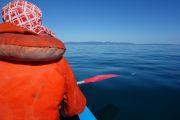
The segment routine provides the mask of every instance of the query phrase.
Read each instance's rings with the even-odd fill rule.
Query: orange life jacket
[[[62,56],[54,61],[46,61],[42,62],[38,61],[18,61],[9,59],[5,59],[1,58],[0,61],[0,120],[59,120],[59,109],[61,109],[61,101],[64,100],[64,111],[67,116],[72,116],[78,114],[82,112],[86,104],[86,100],[84,96],[76,83],[75,78],[73,72],[66,59]],[[8,44],[7,40],[14,44],[22,46],[28,46],[32,47],[56,46],[59,48],[65,48],[63,43],[57,41],[52,39],[52,40],[47,41],[42,38],[39,38],[43,41],[35,42],[31,39],[29,42],[24,39],[24,42],[18,40],[18,38],[6,35],[3,42],[0,41],[0,44]],[[40,36],[30,32],[26,29],[15,26],[8,23],[9,24],[0,24],[0,35],[10,33],[14,33],[14,35],[26,35],[28,40],[29,35]],[[58,44],[53,44],[56,42]],[[26,36],[23,37],[26,38]]]

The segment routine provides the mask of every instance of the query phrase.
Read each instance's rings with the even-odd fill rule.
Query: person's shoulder
[[[67,74],[68,70],[69,70],[70,66],[68,63],[68,62],[64,56],[62,56],[61,59],[60,59],[55,63],[56,65],[56,67],[55,67],[58,72],[64,75]]]
[[[58,65],[64,66],[65,64],[65,67],[68,63],[68,62],[64,56],[63,56],[58,60],[59,61],[55,63]]]

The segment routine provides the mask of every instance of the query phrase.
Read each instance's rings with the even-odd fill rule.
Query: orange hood
[[[66,49],[63,43],[58,39],[54,37],[47,35],[39,35],[24,28],[16,26],[16,25],[9,23],[3,23],[1,24],[0,25],[0,58],[4,59],[22,61],[49,61],[53,60],[58,59],[62,56]]]

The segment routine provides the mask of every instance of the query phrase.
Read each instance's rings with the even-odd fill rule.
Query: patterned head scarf
[[[48,34],[54,36],[54,33],[50,30],[42,25],[42,21],[41,20],[42,16],[42,12],[41,11],[38,7],[31,3],[24,0],[12,0],[14,1],[10,2],[2,8],[2,17],[4,22],[9,22],[21,27],[25,28],[29,30],[38,34]]]

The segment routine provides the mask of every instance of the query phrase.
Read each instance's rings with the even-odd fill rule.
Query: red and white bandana
[[[17,25],[18,26],[25,28],[38,34],[48,34],[54,36],[54,33],[50,30],[42,25],[42,21],[41,20],[42,16],[42,12],[41,11],[38,7],[31,3],[24,0],[12,0],[14,1],[10,2],[2,8],[2,17],[4,21],[5,22],[9,22]]]

